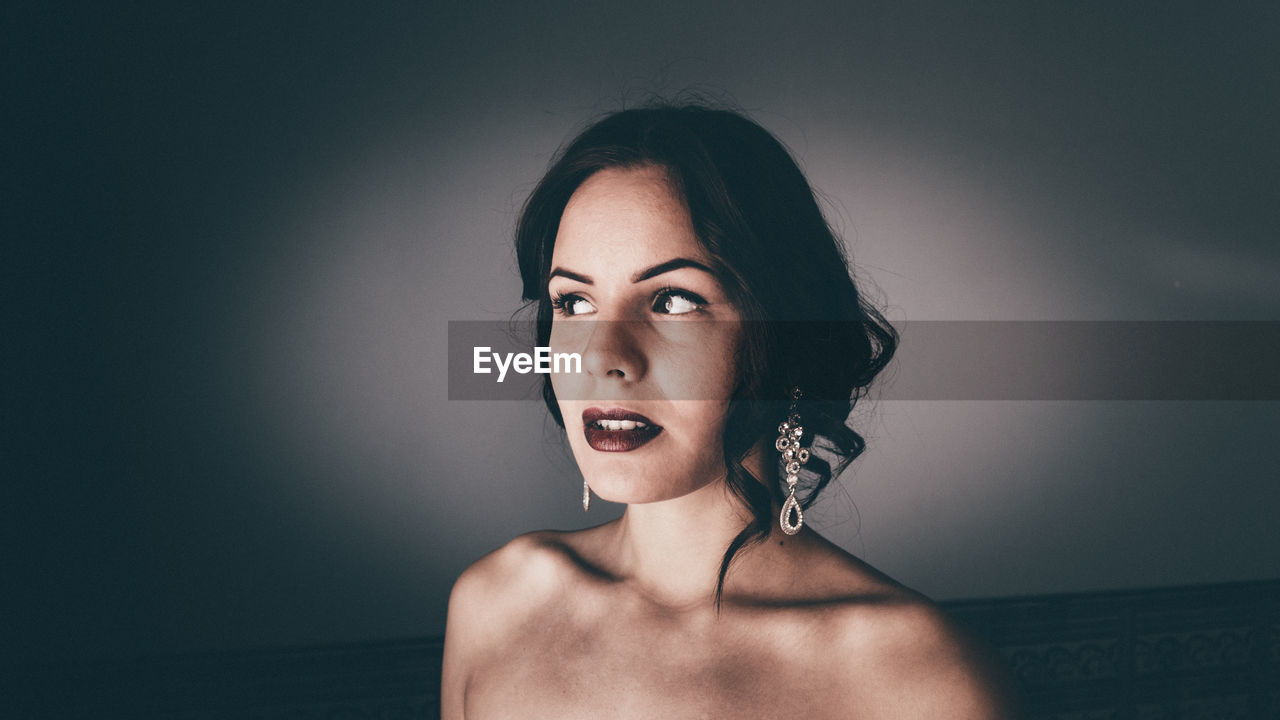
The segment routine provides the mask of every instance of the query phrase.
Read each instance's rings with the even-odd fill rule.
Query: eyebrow
[[[714,272],[704,264],[692,259],[679,257],[652,266],[636,273],[631,276],[631,283],[638,283],[677,269],[690,268],[700,270],[714,277]],[[549,277],[561,276],[588,285],[594,285],[594,280],[589,276],[574,272],[557,266],[550,272]]]

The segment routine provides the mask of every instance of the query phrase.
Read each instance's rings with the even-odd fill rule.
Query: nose
[[[597,379],[614,378],[629,383],[640,381],[648,367],[639,339],[640,324],[623,321],[598,321],[593,323],[582,355],[583,371]]]

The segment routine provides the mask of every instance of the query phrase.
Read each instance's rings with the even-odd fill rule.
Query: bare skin
[[[790,538],[775,530],[768,540],[741,553],[727,577],[722,608],[718,614],[713,600],[718,554],[695,538],[673,535],[655,543],[652,565],[646,561],[645,519],[634,518],[634,505],[617,521],[578,532],[540,532],[522,536],[474,564],[457,582],[450,600],[442,696],[445,720],[504,718],[965,718],[1003,718],[1013,716],[1002,672],[981,647],[959,632],[933,604],[806,528]],[[720,485],[706,487],[703,500],[734,506]]]
[[[786,537],[773,522],[770,537],[739,552],[725,580],[722,607],[715,606],[716,579],[725,550],[751,517],[726,488],[721,445],[742,318],[710,268],[714,264],[693,233],[687,210],[657,168],[598,171],[577,189],[562,216],[554,248],[549,293],[561,299],[550,339],[557,349],[582,352],[584,374],[552,378],[572,451],[584,476],[601,498],[628,505],[620,520],[577,532],[539,532],[521,536],[475,563],[457,580],[450,599],[442,683],[442,715],[445,720],[609,718],[951,718],[969,720],[1010,717],[999,671],[928,601],[808,529]],[[584,439],[585,410],[594,404],[637,411],[663,430],[638,450],[603,452]],[[755,478],[777,484],[773,438],[762,438],[742,464]]]

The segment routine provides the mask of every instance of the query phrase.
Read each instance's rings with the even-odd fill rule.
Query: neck
[[[655,603],[674,609],[687,609],[712,604],[725,551],[735,536],[745,528],[751,519],[750,510],[726,487],[723,476],[686,495],[661,502],[628,505],[613,535],[621,575],[640,593]],[[758,446],[744,460],[744,467],[756,477],[767,481],[771,479],[763,450]]]

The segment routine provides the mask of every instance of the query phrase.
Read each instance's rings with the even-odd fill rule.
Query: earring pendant
[[[790,535],[796,535],[803,525],[804,517],[801,508],[794,494],[794,488],[782,507],[779,519],[780,527],[785,534]],[[790,522],[793,514],[795,518],[795,522]]]
[[[797,386],[792,392],[792,398],[787,417],[779,426],[779,436],[775,442],[775,449],[781,453],[788,490],[788,496],[782,507],[779,518],[780,529],[787,535],[796,535],[803,525],[804,517],[800,504],[795,495],[795,489],[798,482],[798,474],[802,465],[806,464],[810,456],[809,449],[800,447],[804,431],[797,409],[797,404],[802,394]]]

